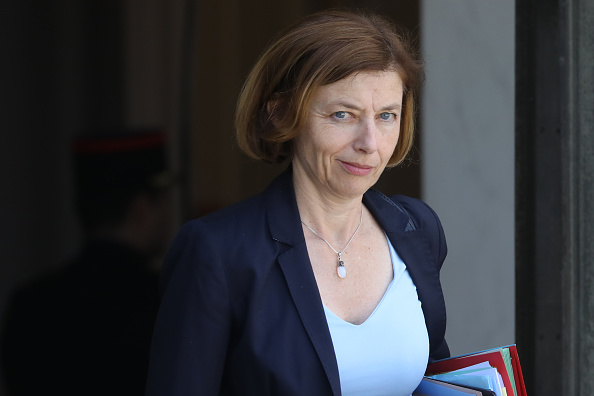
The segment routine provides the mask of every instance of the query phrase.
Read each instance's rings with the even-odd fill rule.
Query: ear
[[[279,94],[275,92],[266,103],[266,111],[268,115],[267,122],[270,122],[275,129],[283,128],[283,122],[285,121],[287,109],[287,103],[285,99]]]
[[[282,120],[283,116],[283,105],[281,100],[278,95],[274,95],[272,99],[269,100],[266,104],[267,116],[268,114],[267,120],[272,123],[274,128],[278,128]]]
[[[270,115],[273,113],[275,109],[278,104],[278,99],[272,99],[274,100],[269,100],[266,104],[267,113]]]

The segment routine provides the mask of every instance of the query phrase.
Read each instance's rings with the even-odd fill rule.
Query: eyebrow
[[[352,103],[343,100],[339,100],[335,102],[329,102],[328,105],[335,105],[347,108],[347,109],[351,109],[360,111],[363,110],[363,109],[356,105]],[[378,111],[396,110],[400,110],[402,106],[398,103],[391,103],[379,109]]]
[[[380,109],[381,111],[388,110],[400,110],[402,106],[398,103],[392,103],[394,104],[390,104]]]

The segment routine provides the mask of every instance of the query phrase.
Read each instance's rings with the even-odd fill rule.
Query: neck
[[[302,221],[333,245],[335,244],[338,248],[342,248],[352,236],[354,231],[360,223],[362,212],[362,196],[355,198],[341,198],[323,194],[322,192],[294,177],[293,181],[294,185],[298,209]]]

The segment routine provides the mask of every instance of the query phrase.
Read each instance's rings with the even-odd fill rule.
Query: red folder
[[[450,358],[437,361],[430,364],[427,369],[425,375],[432,375],[449,372],[460,369],[480,363],[488,361],[491,366],[497,369],[503,380],[509,396],[513,394],[513,389],[501,351],[505,348],[509,350],[511,359],[512,370],[512,374],[515,381],[517,396],[527,396],[516,346],[511,345],[505,347],[497,348],[465,355]]]

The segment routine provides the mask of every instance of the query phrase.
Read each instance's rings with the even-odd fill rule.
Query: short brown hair
[[[324,11],[305,17],[290,27],[266,49],[250,73],[239,96],[235,125],[239,147],[251,157],[269,162],[281,162],[292,155],[292,139],[297,136],[305,121],[310,100],[318,87],[336,82],[356,73],[366,71],[394,71],[398,73],[404,85],[402,118],[400,136],[395,150],[387,166],[394,166],[403,161],[412,147],[414,131],[415,100],[423,78],[422,66],[411,50],[410,45],[388,20],[377,15],[346,11]]]

